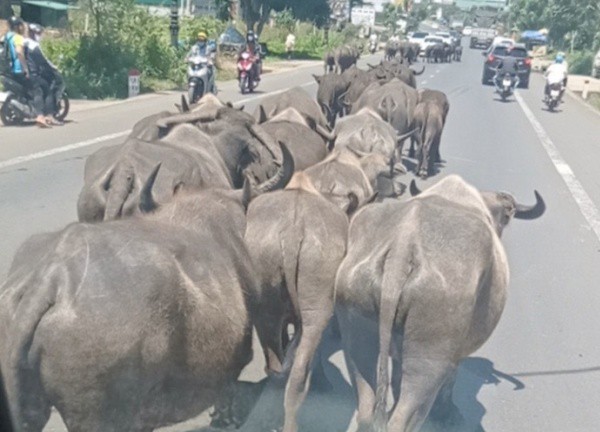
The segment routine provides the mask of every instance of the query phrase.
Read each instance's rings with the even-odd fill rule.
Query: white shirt
[[[289,34],[287,37],[286,41],[286,45],[289,46],[293,46],[295,43],[296,38],[293,34]]]
[[[567,76],[567,69],[565,64],[554,63],[548,67],[545,74],[548,84],[561,83]]]
[[[371,42],[376,42],[377,40],[377,36],[376,34],[372,34],[369,39],[370,39]]]

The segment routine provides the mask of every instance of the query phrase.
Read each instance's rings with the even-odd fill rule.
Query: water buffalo
[[[334,127],[336,118],[344,114],[344,108],[343,99],[351,82],[347,78],[347,76],[334,74],[320,76],[312,75],[318,84],[317,98],[317,102],[328,121],[330,127]]]
[[[358,208],[376,199],[395,198],[401,195],[407,187],[400,180],[405,171],[402,165],[394,164],[386,157],[377,153],[365,153],[347,148],[349,149],[336,149],[323,161],[305,171],[319,192],[351,216]]]
[[[266,122],[261,123],[260,127],[276,141],[285,143],[292,154],[296,170],[301,171],[315,164],[324,159],[327,155],[327,150],[326,139],[313,130],[316,128],[314,124],[310,124],[311,118],[305,119],[298,111],[293,108],[288,108]],[[252,171],[252,163],[248,168]]]
[[[324,56],[324,74],[335,72],[336,72],[335,54],[334,49],[330,51],[326,52]]]
[[[411,87],[416,88],[416,80],[415,76],[421,75],[425,71],[425,66],[423,66],[422,70],[419,72],[397,61],[382,61],[378,66],[369,65],[370,68],[369,73],[377,79],[381,84],[391,81],[394,77],[402,81]]]
[[[284,399],[285,416],[283,432],[293,432],[297,430],[296,418],[298,411],[308,392],[313,359],[320,342],[321,336],[333,314],[335,273],[345,253],[347,229],[348,222],[345,213],[320,195],[303,172],[297,172],[286,189],[258,197],[249,205],[246,239],[250,253],[253,258],[260,283],[260,292],[257,299],[257,319],[255,323],[268,363],[268,369],[276,371],[282,371],[283,349],[281,335],[288,322],[293,323],[295,330],[293,344],[295,349]]]
[[[462,46],[459,45],[454,48],[454,55],[453,60],[456,61],[460,62],[462,58]]]
[[[312,119],[317,126],[317,132],[324,134],[328,133],[329,129],[329,123],[315,100],[305,90],[300,87],[294,87],[284,92],[265,97],[256,108],[253,114],[255,119],[259,123],[273,117],[288,108],[294,108],[304,117]],[[267,119],[263,118],[266,112]]]
[[[162,162],[163,166],[155,187],[155,194],[161,203],[168,202],[181,186],[229,188],[233,187],[228,171],[216,148],[208,136],[191,125],[179,125],[166,137],[152,144],[129,138],[124,144],[101,149],[89,156],[86,161],[84,173],[84,185],[80,193],[77,206],[79,221],[86,222],[105,221],[133,215],[139,212],[139,202],[143,183],[157,163]]]
[[[537,204],[532,207],[521,206],[509,193],[480,192],[455,175],[444,179],[417,197],[405,202],[392,201],[363,208],[353,218],[349,230],[347,254],[338,271],[336,281],[336,313],[342,335],[344,354],[358,397],[358,416],[359,430],[418,432],[439,394],[436,412],[448,415],[456,410],[448,396],[451,392],[458,363],[483,345],[499,321],[506,299],[508,280],[508,264],[500,238],[503,229],[512,218],[532,219],[541,216],[545,208],[542,197],[536,192]],[[395,403],[388,421],[386,402],[388,387],[388,358],[391,354],[394,363],[393,382]]]
[[[449,111],[450,105],[447,97],[445,93],[438,90],[426,89],[419,89],[418,92],[418,102],[433,102],[438,105],[441,109],[443,113],[443,120],[445,125],[447,115]]]
[[[353,66],[356,66],[357,62],[360,57],[360,51],[355,47],[347,45],[342,46],[337,48],[334,52],[335,63],[336,67],[336,71],[342,73]]]
[[[395,79],[381,86],[375,82],[368,87],[354,104],[352,112],[355,113],[364,107],[368,107],[374,110],[386,121],[392,125],[399,135],[406,134],[410,129],[414,112],[418,99],[418,94],[416,90],[399,80]]]
[[[444,123],[444,114],[441,108],[434,102],[420,102],[416,108],[412,126],[416,129],[415,134],[419,143],[417,154],[418,163],[415,169],[416,174],[424,178],[433,174],[434,162],[440,162],[441,158],[439,150]]]
[[[205,190],[199,193],[182,193],[169,203],[158,208],[151,192],[159,169],[158,164],[144,186],[140,206],[147,216],[97,224],[75,223],[56,233],[37,235],[28,240],[16,254],[6,282],[0,288],[0,362],[16,430],[41,431],[55,406],[70,431],[148,431],[196,416],[216,402],[222,390],[235,381],[252,357],[252,328],[249,297],[257,288],[252,262],[244,241],[246,205],[253,193],[248,186],[242,191]],[[291,176],[290,157],[276,177],[254,189],[258,193],[284,186]]]

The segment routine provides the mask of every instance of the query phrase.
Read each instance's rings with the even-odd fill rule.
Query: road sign
[[[130,98],[138,95],[140,91],[140,77],[141,73],[135,69],[129,70],[128,79],[128,97]]]

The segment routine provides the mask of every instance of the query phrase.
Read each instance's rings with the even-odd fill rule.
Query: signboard
[[[129,71],[128,78],[128,97],[130,98],[138,95],[140,91],[140,72],[134,69]]]
[[[352,8],[352,24],[357,25],[363,25],[373,27],[375,24],[375,8],[371,6],[367,6],[363,7],[358,7]]]

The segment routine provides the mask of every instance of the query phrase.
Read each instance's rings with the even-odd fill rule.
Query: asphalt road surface
[[[485,346],[462,364],[454,394],[455,401],[470,424],[468,430],[503,431],[600,431],[600,291],[600,173],[600,116],[567,95],[557,114],[545,111],[542,101],[543,80],[533,75],[530,90],[521,90],[509,102],[501,102],[490,86],[481,86],[482,51],[465,48],[462,63],[427,65],[425,73],[419,77],[419,86],[442,90],[448,94],[451,106],[440,152],[445,162],[439,174],[426,182],[432,183],[451,173],[457,173],[481,189],[508,190],[524,203],[534,202],[534,188],[543,194],[549,210],[537,221],[512,221],[503,234],[511,269],[509,300],[499,325]],[[68,125],[44,131],[32,127],[0,128],[0,232],[3,238],[0,253],[0,276],[5,274],[17,246],[34,233],[59,229],[76,220],[76,200],[83,181],[84,158],[102,146],[119,143],[136,120],[163,109],[171,109],[179,95],[170,94],[146,97],[106,107],[74,112]],[[264,77],[257,94],[241,98],[234,83],[221,84],[221,99],[243,103],[251,111],[262,96],[298,84],[315,95],[316,86],[311,73],[322,73],[322,66],[313,66]],[[344,377],[342,355],[334,352],[327,372],[338,393],[329,399],[330,407],[321,417],[326,431],[342,431],[352,426],[352,396]],[[263,375],[262,353],[256,349],[254,362],[244,371],[243,379],[258,381]],[[163,431],[193,431],[206,424],[206,415]],[[60,418],[55,414],[44,431],[64,431]],[[326,406],[322,399],[312,399],[311,403]]]

